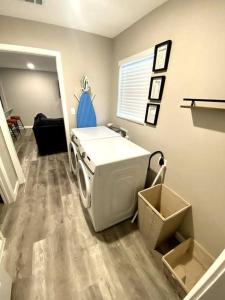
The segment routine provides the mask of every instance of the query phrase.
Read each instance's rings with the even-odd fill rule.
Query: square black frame
[[[152,71],[156,73],[158,72],[162,72],[167,70],[169,62],[170,52],[171,52],[172,42],[171,40],[168,40],[159,44],[155,45],[154,52],[154,56],[153,67]],[[166,55],[164,67],[159,69],[156,69],[157,53],[159,47],[163,46],[166,45],[167,45]]]
[[[166,76],[162,75],[164,76],[155,76],[151,77],[150,84],[148,99],[151,100],[159,100],[159,102],[162,98],[165,82]],[[158,80],[156,79],[162,79],[161,82],[160,90],[159,95],[159,97],[157,98],[151,98],[151,93],[153,85],[154,80]]]
[[[152,103],[148,103],[146,108],[145,121],[146,124],[155,125],[157,124],[158,117],[160,108],[160,105],[158,104]],[[148,113],[149,109],[151,106],[155,106],[156,108],[156,112],[155,116],[154,121],[153,123],[147,121]]]

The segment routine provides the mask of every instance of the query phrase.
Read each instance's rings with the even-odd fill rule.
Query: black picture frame
[[[162,75],[164,76],[155,76],[151,77],[149,91],[148,99],[151,100],[156,100],[161,101],[162,97],[165,84],[166,76]],[[152,90],[155,88],[154,85],[156,81],[158,81],[161,80],[159,90],[158,97],[153,97],[152,94]]]
[[[157,125],[158,118],[160,107],[160,105],[158,104],[152,103],[148,103],[146,108],[145,121],[146,124],[155,125]],[[151,107],[152,109],[154,108],[155,113],[152,121],[149,120],[149,114]]]
[[[170,54],[172,45],[172,41],[170,40],[168,40],[156,45],[154,49],[154,56],[153,67],[152,71],[156,73],[158,72],[162,72],[167,70],[169,62]],[[161,53],[165,56],[163,66],[160,68],[157,67],[157,63],[159,58],[159,53],[160,49],[166,53]]]

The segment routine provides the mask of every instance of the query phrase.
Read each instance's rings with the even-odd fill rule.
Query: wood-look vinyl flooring
[[[11,300],[87,300],[118,299],[124,300],[128,299],[171,300],[179,299],[156,263],[152,255],[146,248],[141,236],[135,224],[131,224],[129,220],[100,233],[95,233],[85,212],[82,208],[79,198],[75,179],[69,170],[68,158],[66,153],[46,156],[38,156],[35,140],[31,130],[26,130],[20,140],[16,141],[16,148],[27,180],[25,184],[20,187],[16,202],[5,207],[0,219],[0,228],[6,239],[6,245],[3,262],[5,268],[13,279]]]

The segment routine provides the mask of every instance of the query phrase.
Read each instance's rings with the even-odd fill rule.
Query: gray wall
[[[78,94],[80,90],[80,80],[83,74],[87,74],[94,94],[97,94],[94,103],[96,111],[98,124],[102,124],[109,120],[111,92],[111,82],[112,76],[111,72],[112,60],[112,40],[104,37],[76,30],[35,22],[15,18],[0,16],[0,29],[1,27],[0,43],[5,43],[28,46],[60,51],[62,56],[62,60],[66,95],[67,99],[67,105],[71,127],[75,127],[75,118],[71,113],[71,107],[77,107],[77,101],[73,98],[74,93]]]
[[[21,116],[21,117],[25,126],[33,126],[33,120],[36,114],[40,112],[45,114],[49,117],[62,117],[62,107],[61,100],[59,96],[58,82],[57,73],[14,69],[4,68],[0,68],[0,80],[4,89],[4,93],[8,108],[13,108],[13,114]]]
[[[164,182],[191,203],[193,207],[193,213],[188,215],[181,232],[187,236],[194,234],[196,239],[206,247],[212,254],[216,255],[224,248],[225,242],[225,155],[225,110],[196,109],[195,110],[180,108],[183,97],[214,98],[225,99],[224,77],[225,63],[225,1],[197,0],[184,1],[176,0],[171,0],[151,13],[114,39],[114,60],[113,99],[111,109],[111,117],[113,121],[128,129],[131,139],[152,152],[159,149],[163,151],[168,161],[168,167]],[[142,126],[116,117],[118,70],[118,61],[129,56],[140,52],[168,39],[173,41],[172,50],[165,86],[157,128],[149,126]]]

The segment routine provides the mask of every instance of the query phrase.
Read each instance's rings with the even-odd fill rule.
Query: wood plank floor
[[[17,152],[27,179],[26,184],[20,187],[16,202],[6,207],[0,219],[0,228],[7,240],[3,262],[6,269],[13,279],[12,300],[74,300],[129,299],[172,300],[178,298],[151,255],[146,248],[136,225],[127,221],[98,234],[94,232],[89,220],[81,206],[74,177],[70,174],[67,153],[40,157],[37,153],[34,137],[31,130],[27,130],[16,144]]]

